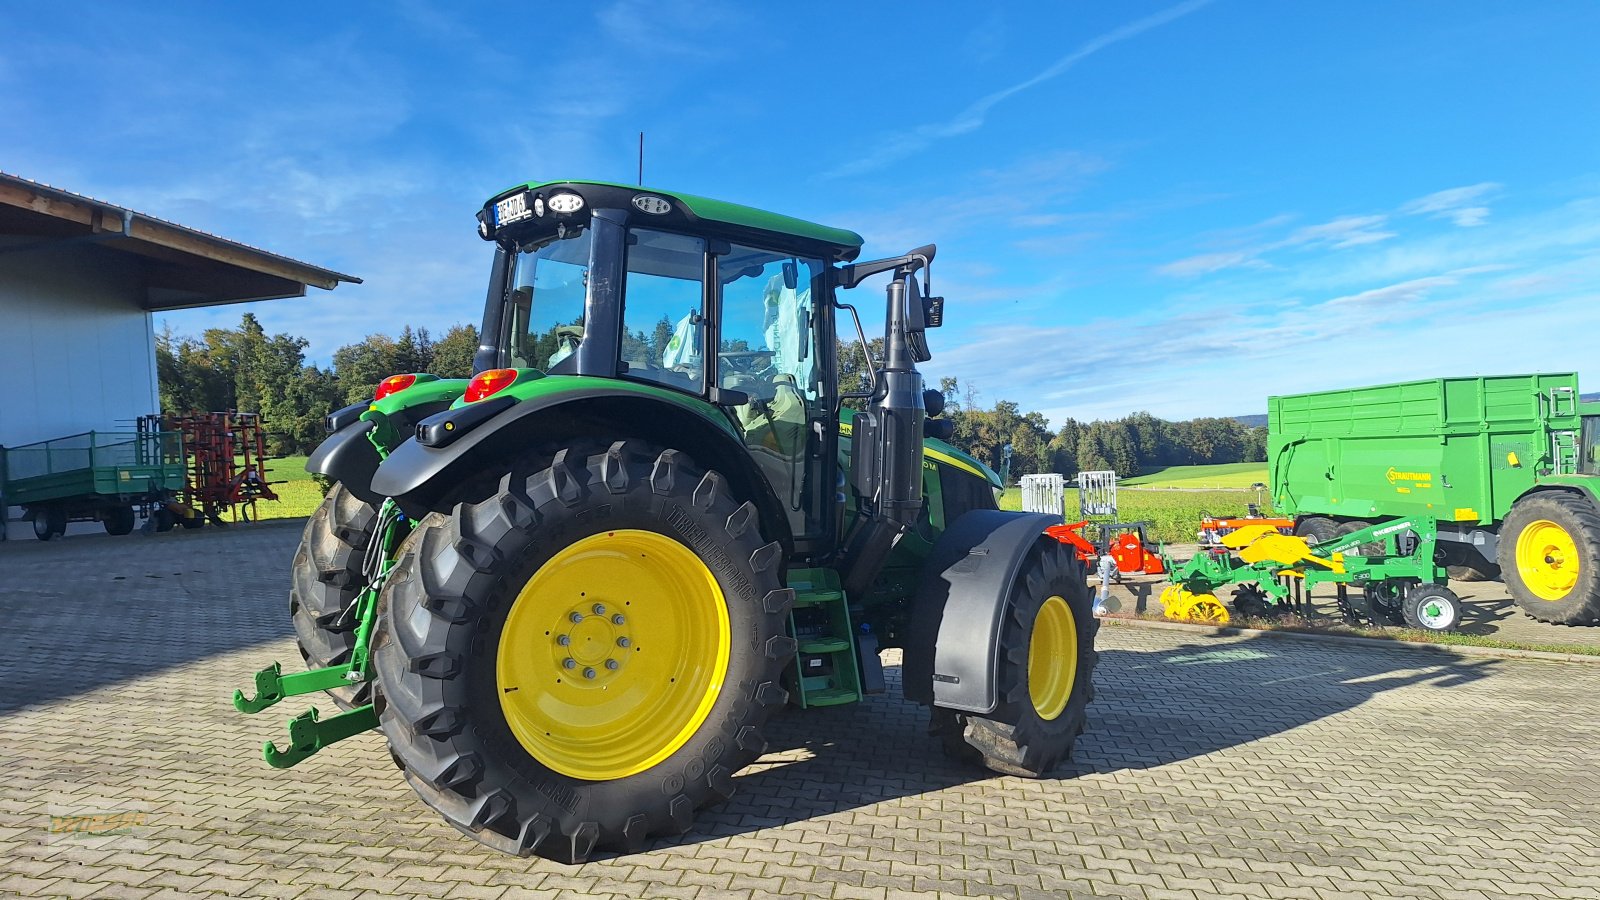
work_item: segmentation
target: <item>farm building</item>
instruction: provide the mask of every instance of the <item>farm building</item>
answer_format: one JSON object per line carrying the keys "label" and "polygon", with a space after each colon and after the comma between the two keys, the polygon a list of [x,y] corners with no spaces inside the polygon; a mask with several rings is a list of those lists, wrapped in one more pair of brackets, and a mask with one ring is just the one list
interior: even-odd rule
{"label": "farm building", "polygon": [[[359,279],[16,176],[0,173],[0,385],[0,447],[11,447],[91,431],[130,431],[138,417],[159,411],[153,316],[154,312],[305,295],[307,285],[330,291],[342,282],[359,283]],[[6,525],[19,513],[0,502]]]}

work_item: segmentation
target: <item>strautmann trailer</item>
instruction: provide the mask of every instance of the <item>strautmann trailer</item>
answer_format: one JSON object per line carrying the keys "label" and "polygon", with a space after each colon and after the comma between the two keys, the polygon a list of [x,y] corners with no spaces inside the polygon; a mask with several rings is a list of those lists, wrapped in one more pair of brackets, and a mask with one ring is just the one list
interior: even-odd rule
{"label": "strautmann trailer", "polygon": [[1440,551],[1456,579],[1502,577],[1518,605],[1536,619],[1563,624],[1600,623],[1600,509],[1595,496],[1600,467],[1600,404],[1581,403],[1576,373],[1558,373],[1435,379],[1269,398],[1269,465],[1275,508],[1296,518],[1296,532],[1314,542],[1331,539],[1389,519],[1420,515],[1437,519]]}

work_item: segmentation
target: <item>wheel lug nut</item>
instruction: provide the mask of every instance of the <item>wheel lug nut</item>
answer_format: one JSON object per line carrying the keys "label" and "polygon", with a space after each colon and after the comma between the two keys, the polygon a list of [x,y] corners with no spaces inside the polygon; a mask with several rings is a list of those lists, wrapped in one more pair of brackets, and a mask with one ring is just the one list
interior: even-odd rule
{"label": "wheel lug nut", "polygon": [[625,624],[625,618],[620,614],[614,614],[611,619],[612,623],[619,626]]}
{"label": "wheel lug nut", "polygon": [[575,623],[582,623],[584,616],[580,613],[575,611],[569,614],[569,620]]}
{"label": "wheel lug nut", "polygon": [[619,637],[616,642],[619,647],[624,648],[631,646],[631,640],[627,637]]}
{"label": "wheel lug nut", "polygon": [[592,679],[596,677],[596,671],[592,668],[585,668],[583,672],[583,677],[587,679]]}
{"label": "wheel lug nut", "polygon": [[614,659],[607,659],[605,662],[605,667],[609,670],[615,670],[619,668],[619,663]]}
{"label": "wheel lug nut", "polygon": [[602,604],[597,603],[592,607],[594,614],[602,616],[606,614],[606,607]]}
{"label": "wheel lug nut", "polygon": [[556,643],[561,646],[568,646],[570,643],[570,636],[563,634],[556,637]]}
{"label": "wheel lug nut", "polygon": [[563,667],[570,670],[576,667],[576,659],[568,658],[562,661]]}

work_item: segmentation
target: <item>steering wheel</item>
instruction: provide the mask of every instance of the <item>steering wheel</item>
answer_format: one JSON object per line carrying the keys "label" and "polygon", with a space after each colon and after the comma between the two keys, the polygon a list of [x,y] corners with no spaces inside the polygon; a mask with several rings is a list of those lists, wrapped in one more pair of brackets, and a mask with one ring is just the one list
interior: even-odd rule
{"label": "steering wheel", "polygon": [[719,352],[718,357],[724,364],[726,372],[737,374],[752,374],[759,368],[766,368],[775,354],[774,351],[766,350],[746,351]]}

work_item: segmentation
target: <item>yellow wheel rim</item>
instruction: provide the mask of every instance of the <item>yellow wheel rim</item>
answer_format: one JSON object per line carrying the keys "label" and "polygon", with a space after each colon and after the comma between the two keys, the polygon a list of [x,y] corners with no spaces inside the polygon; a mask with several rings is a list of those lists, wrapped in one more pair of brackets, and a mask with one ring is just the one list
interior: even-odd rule
{"label": "yellow wheel rim", "polygon": [[1518,536],[1516,544],[1516,557],[1519,573],[1527,587],[1539,598],[1548,601],[1564,600],[1578,582],[1580,566],[1578,550],[1574,539],[1561,525],[1549,520],[1537,520],[1526,526]]}
{"label": "yellow wheel rim", "polygon": [[725,598],[713,574],[692,550],[670,537],[644,530],[619,530],[593,535],[561,550],[532,575],[513,602],[500,637],[496,670],[501,709],[514,736],[535,759],[556,772],[584,780],[612,780],[644,771],[672,755],[698,731],[721,692],[730,657],[730,628]]}
{"label": "yellow wheel rim", "polygon": [[1051,596],[1041,606],[1035,618],[1029,645],[1028,684],[1030,697],[1036,712],[1043,720],[1054,720],[1064,711],[1070,698],[1075,681],[1078,653],[1077,629],[1071,610],[1062,596]]}

